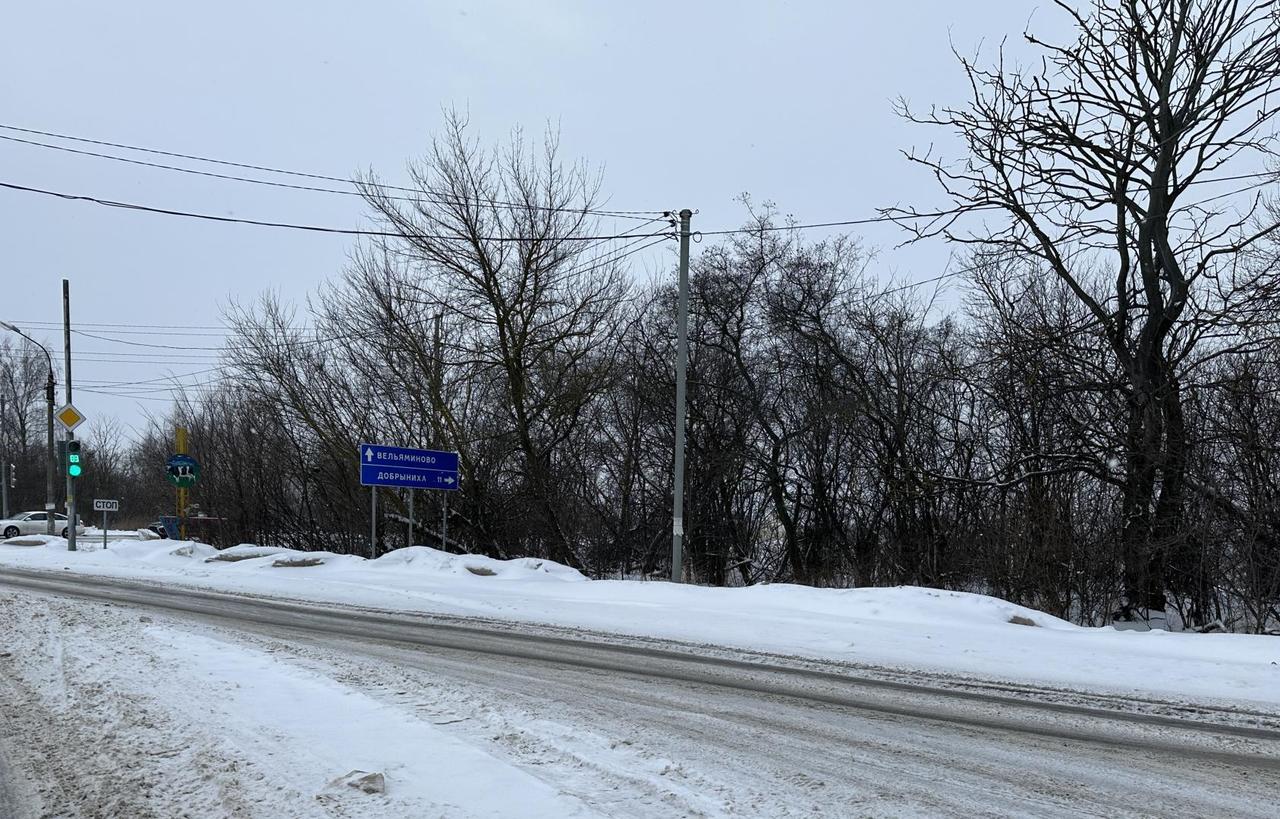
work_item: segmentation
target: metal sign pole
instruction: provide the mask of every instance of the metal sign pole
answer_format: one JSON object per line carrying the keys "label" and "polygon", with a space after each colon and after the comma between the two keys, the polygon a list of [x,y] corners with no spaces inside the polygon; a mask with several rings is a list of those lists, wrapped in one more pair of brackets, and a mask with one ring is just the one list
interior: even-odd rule
{"label": "metal sign pole", "polygon": [[414,491],[411,487],[408,491],[409,498],[408,503],[408,536],[406,546],[412,546],[414,538]]}
{"label": "metal sign pole", "polygon": [[103,549],[107,550],[107,512],[104,507],[102,514],[103,542]]}
{"label": "metal sign pole", "polygon": [[370,552],[370,559],[374,559],[376,555],[377,529],[377,486],[371,486],[371,529]]}
{"label": "metal sign pole", "polygon": [[442,533],[442,550],[447,550],[448,515],[448,494],[443,494],[442,519],[442,525],[441,529]]}

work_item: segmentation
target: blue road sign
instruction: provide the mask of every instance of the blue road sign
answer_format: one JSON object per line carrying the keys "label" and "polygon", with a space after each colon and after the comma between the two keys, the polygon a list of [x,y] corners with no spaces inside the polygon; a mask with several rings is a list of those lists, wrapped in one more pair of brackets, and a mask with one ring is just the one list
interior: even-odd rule
{"label": "blue road sign", "polygon": [[361,485],[440,490],[459,490],[458,452],[425,450],[363,443],[359,445]]}

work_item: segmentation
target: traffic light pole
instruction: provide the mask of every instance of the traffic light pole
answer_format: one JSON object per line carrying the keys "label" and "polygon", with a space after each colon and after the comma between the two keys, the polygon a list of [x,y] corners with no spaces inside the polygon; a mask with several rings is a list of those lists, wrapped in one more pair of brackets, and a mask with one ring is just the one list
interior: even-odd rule
{"label": "traffic light pole", "polygon": [[[64,279],[62,283],[63,287],[64,317],[65,390],[66,404],[72,405],[72,379],[69,289],[69,280]],[[68,472],[67,479],[67,514],[68,522],[67,529],[68,551],[76,551],[77,518],[76,509],[76,479]],[[75,440],[73,432],[69,430],[67,434],[68,442]],[[48,514],[52,521],[52,512]]]}

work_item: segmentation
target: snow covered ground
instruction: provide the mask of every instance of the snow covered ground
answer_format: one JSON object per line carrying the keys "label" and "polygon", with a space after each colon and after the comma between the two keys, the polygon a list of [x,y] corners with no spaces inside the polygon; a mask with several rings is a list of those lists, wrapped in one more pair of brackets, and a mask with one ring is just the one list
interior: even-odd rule
{"label": "snow covered ground", "polygon": [[[86,541],[79,552],[67,553],[63,540],[41,536],[0,543],[0,565],[139,579],[215,590],[383,609],[471,616],[674,640],[904,670],[1188,702],[1280,710],[1280,639],[1269,636],[1122,631],[1078,627],[1049,615],[986,596],[911,587],[839,590],[780,585],[727,589],[632,581],[590,581],[570,568],[532,558],[498,562],[481,556],[455,556],[424,547],[397,550],[371,561],[355,556],[241,546],[219,552],[203,544],[162,540],[112,542],[107,550]],[[1009,622],[1016,617],[1036,624],[1031,626]]]}
{"label": "snow covered ground", "polygon": [[[36,599],[0,591],[0,614],[9,625],[0,638],[0,741],[10,739],[6,755],[16,760],[43,816],[138,817],[513,816],[558,817],[597,815],[580,801],[472,743],[447,733],[433,718],[364,693],[357,679],[344,683],[275,657],[270,649],[264,650],[145,615],[124,618],[109,605]],[[366,792],[353,784],[368,774],[381,775],[380,792]]]}
{"label": "snow covered ground", "polygon": [[[371,638],[363,628],[336,630],[266,613],[274,608],[234,599],[177,614],[135,605],[149,590],[96,600],[62,596],[16,577],[0,589],[0,814],[9,819],[57,816],[323,817],[957,815],[1025,816],[1130,815],[1271,816],[1278,756],[1187,759],[1197,746],[1243,755],[1258,746],[1248,733],[1176,739],[1166,724],[1120,722],[1082,734],[1093,719],[1037,707],[1025,713],[1025,729],[1004,730],[1010,706],[880,689],[846,706],[744,686],[642,672],[643,650],[618,669],[477,650],[468,635],[457,647]],[[392,610],[448,614],[647,637],[713,645],[941,673],[1239,705],[1277,713],[1276,638],[1135,633],[1081,628],[992,598],[915,589],[822,590],[785,586],[725,590],[647,582],[589,581],[570,569],[540,560],[496,561],[415,547],[376,560],[245,546],[221,552],[197,543],[121,541],[69,554],[60,540],[36,537],[0,544],[0,570],[22,568],[83,578],[110,576],[165,585]],[[521,647],[535,629],[522,628],[506,639]],[[1234,723],[1254,728],[1255,715],[1233,711]],[[355,786],[371,781],[385,791],[368,793]]]}

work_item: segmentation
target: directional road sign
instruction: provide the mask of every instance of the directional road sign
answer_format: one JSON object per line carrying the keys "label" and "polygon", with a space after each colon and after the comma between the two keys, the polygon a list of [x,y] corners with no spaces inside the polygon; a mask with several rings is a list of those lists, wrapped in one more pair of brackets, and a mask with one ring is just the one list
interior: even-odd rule
{"label": "directional road sign", "polygon": [[425,450],[363,443],[359,445],[361,485],[442,490],[459,490],[458,452]]}

